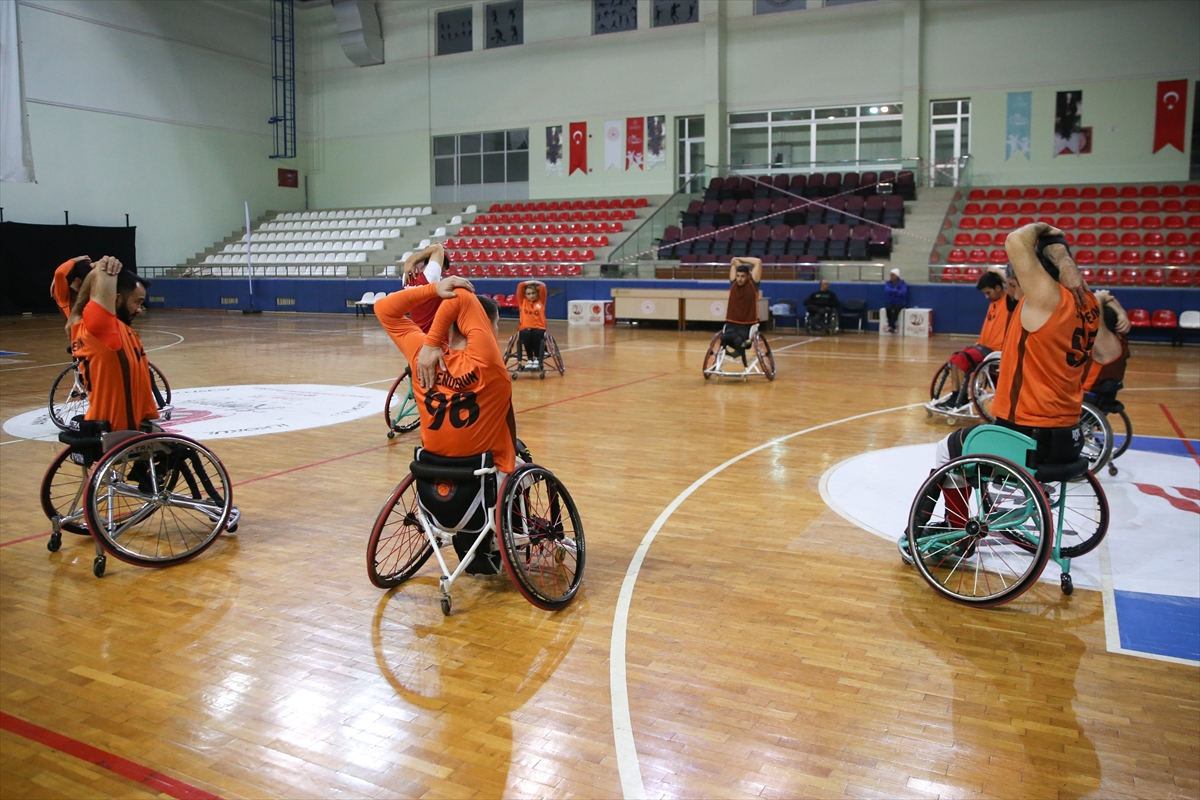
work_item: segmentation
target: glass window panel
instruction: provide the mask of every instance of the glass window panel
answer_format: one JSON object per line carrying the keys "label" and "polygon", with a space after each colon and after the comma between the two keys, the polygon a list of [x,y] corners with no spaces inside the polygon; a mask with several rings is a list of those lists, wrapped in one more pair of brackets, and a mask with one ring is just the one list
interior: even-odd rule
{"label": "glass window panel", "polygon": [[482,134],[482,146],[483,152],[495,152],[505,150],[505,132],[501,131],[495,132],[487,132]]}
{"label": "glass window panel", "polygon": [[766,127],[760,128],[736,129],[730,130],[730,166],[736,168],[747,166],[759,166],[768,164],[768,132]]}
{"label": "glass window panel", "polygon": [[959,118],[956,116],[952,116],[948,117],[931,117],[932,124],[956,124]]}
{"label": "glass window panel", "polygon": [[931,115],[957,115],[958,111],[958,101],[949,101],[947,102],[936,102],[932,103]]}
{"label": "glass window panel", "polygon": [[970,100],[960,100],[961,106],[961,113],[966,114],[970,113]]}
{"label": "glass window panel", "polygon": [[507,182],[523,182],[528,180],[529,154],[527,150],[522,151],[507,153]]}
{"label": "glass window panel", "polygon": [[880,107],[881,114],[902,115],[903,111],[902,104],[885,104]]}
{"label": "glass window panel", "polygon": [[455,155],[455,136],[443,136],[441,137],[434,137],[434,156]]}
{"label": "glass window panel", "polygon": [[437,12],[438,39],[437,44],[437,54],[442,55],[472,51],[472,15],[474,10],[470,7]]}
{"label": "glass window panel", "polygon": [[502,153],[488,153],[483,156],[483,183],[501,183],[505,182],[505,155]]}
{"label": "glass window panel", "polygon": [[677,147],[677,175],[684,176],[688,173],[686,161],[686,149],[681,138],[680,144]]}
{"label": "glass window panel", "polygon": [[782,111],[772,112],[771,117],[774,122],[783,121],[806,120],[811,119],[811,110],[794,110],[792,111]]}
{"label": "glass window panel", "polygon": [[438,158],[434,160],[435,176],[435,186],[451,186],[455,184],[454,165],[454,157],[448,158]]}
{"label": "glass window panel", "polygon": [[816,109],[814,112],[814,118],[818,120],[833,118],[838,118],[855,117],[858,110],[854,107],[843,107],[841,108],[830,108]]}
{"label": "glass window panel", "polygon": [[815,157],[817,161],[830,161],[853,160],[857,157],[856,150],[856,123],[833,123],[816,126],[816,153]]}
{"label": "glass window panel", "polygon": [[705,121],[704,117],[694,117],[689,120],[688,127],[688,138],[694,138],[704,137],[705,133]]}
{"label": "glass window panel", "polygon": [[465,185],[478,184],[482,182],[482,172],[481,157],[477,155],[459,157],[459,185]]}
{"label": "glass window panel", "polygon": [[677,133],[677,138],[682,139],[687,137],[687,125],[688,119],[684,117],[676,117]]}
{"label": "glass window panel", "polygon": [[970,117],[965,117],[961,119],[960,128],[960,155],[968,155],[970,152],[969,146],[970,124]]}
{"label": "glass window panel", "polygon": [[771,130],[772,167],[787,167],[799,164],[807,164],[811,158],[811,125],[801,126],[777,126]]}
{"label": "glass window panel", "polygon": [[899,158],[901,154],[901,134],[902,122],[898,120],[892,120],[868,121],[864,120],[860,125],[860,145],[859,156],[860,160],[895,158]]}
{"label": "glass window panel", "polygon": [[458,137],[459,141],[459,153],[476,153],[480,152],[480,134],[463,134]]}
{"label": "glass window panel", "polygon": [[767,122],[769,115],[765,112],[753,113],[731,114],[729,119],[731,124],[751,123],[758,122],[758,123]]}
{"label": "glass window panel", "polygon": [[511,130],[507,132],[507,150],[528,150],[529,145],[529,141],[528,129],[521,129],[519,130]]}

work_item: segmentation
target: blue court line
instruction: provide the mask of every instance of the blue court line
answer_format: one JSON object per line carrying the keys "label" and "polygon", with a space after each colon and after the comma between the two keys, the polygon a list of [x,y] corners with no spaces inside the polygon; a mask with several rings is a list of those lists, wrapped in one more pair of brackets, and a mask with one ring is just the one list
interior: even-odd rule
{"label": "blue court line", "polygon": [[27,353],[11,351],[0,351],[0,357],[6,357],[26,355]]}
{"label": "blue court line", "polygon": [[1119,626],[1122,649],[1200,661],[1200,598],[1186,597],[1113,590]]}
{"label": "blue court line", "polygon": [[[1176,437],[1163,437],[1134,435],[1130,449],[1135,450],[1190,458],[1191,454],[1187,449],[1183,440]],[[1114,440],[1114,448],[1119,447],[1124,439],[1124,435],[1115,435]],[[1200,452],[1200,440],[1189,440],[1193,448]]]}

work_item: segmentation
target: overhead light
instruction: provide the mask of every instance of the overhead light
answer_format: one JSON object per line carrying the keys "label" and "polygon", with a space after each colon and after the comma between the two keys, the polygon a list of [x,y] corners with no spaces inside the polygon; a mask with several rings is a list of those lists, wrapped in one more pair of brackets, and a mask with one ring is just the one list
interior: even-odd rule
{"label": "overhead light", "polygon": [[830,119],[834,119],[837,118],[833,115],[830,115],[826,118]]}
{"label": "overhead light", "polygon": [[882,113],[888,113],[889,109],[888,106],[884,106],[880,109]]}
{"label": "overhead light", "polygon": [[873,114],[879,113],[880,108],[872,106],[874,107],[870,107],[869,111],[872,115]]}

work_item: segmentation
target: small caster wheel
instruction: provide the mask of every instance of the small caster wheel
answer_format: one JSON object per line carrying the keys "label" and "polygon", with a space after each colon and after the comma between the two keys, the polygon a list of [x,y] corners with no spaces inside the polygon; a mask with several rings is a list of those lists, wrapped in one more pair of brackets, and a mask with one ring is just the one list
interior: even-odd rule
{"label": "small caster wheel", "polygon": [[1073,581],[1070,574],[1065,573],[1061,575],[1060,583],[1061,589],[1063,594],[1069,596],[1073,594]]}
{"label": "small caster wheel", "polygon": [[1110,463],[1108,467],[1108,472],[1110,476],[1116,476],[1118,473],[1118,468],[1114,464]]}
{"label": "small caster wheel", "polygon": [[952,417],[947,417],[946,419],[946,423],[951,426],[955,424],[955,419]]}
{"label": "small caster wheel", "polygon": [[167,421],[171,421],[172,412],[169,411],[162,414],[162,418]]}
{"label": "small caster wheel", "polygon": [[238,529],[238,523],[232,523],[234,524],[227,525],[225,529],[227,533],[235,533]]}
{"label": "small caster wheel", "polygon": [[93,570],[95,577],[100,578],[104,576],[106,563],[106,557],[102,555],[103,556],[98,556],[94,559]]}
{"label": "small caster wheel", "polygon": [[395,432],[396,431],[392,430],[387,433],[387,438],[390,440],[395,438]]}
{"label": "small caster wheel", "polygon": [[931,410],[926,409],[927,417],[927,419],[932,417],[933,415]]}
{"label": "small caster wheel", "polygon": [[541,372],[539,375],[539,378],[543,380],[544,380],[545,376],[545,372]]}
{"label": "small caster wheel", "polygon": [[444,616],[449,616],[451,613],[451,602],[449,596],[442,596],[440,603],[441,610]]}
{"label": "small caster wheel", "polygon": [[61,533],[56,531],[57,532],[52,533],[48,542],[47,543],[47,549],[51,552],[57,552],[61,546]]}
{"label": "small caster wheel", "polygon": [[517,379],[517,374],[518,373],[515,372],[511,373],[511,379],[515,382]]}

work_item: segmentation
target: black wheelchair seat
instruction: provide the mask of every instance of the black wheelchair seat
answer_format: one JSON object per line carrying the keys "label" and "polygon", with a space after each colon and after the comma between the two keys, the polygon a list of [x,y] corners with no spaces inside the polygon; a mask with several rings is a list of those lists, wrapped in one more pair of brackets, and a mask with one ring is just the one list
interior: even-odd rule
{"label": "black wheelchair seat", "polygon": [[1082,477],[1088,471],[1089,463],[1087,458],[1081,457],[1072,462],[1064,464],[1041,464],[1037,466],[1035,473],[1036,480],[1041,483],[1054,483],[1073,480]]}
{"label": "black wheelchair seat", "polygon": [[[419,505],[440,529],[454,533],[453,544],[460,559],[464,557],[488,523],[487,511],[497,504],[497,483],[494,474],[475,475],[477,470],[494,468],[492,452],[475,456],[461,457],[438,456],[418,446],[409,470],[414,475]],[[465,571],[474,574],[498,574],[501,564],[493,533],[479,548]]]}
{"label": "black wheelchair seat", "polygon": [[84,420],[81,414],[70,421],[71,430],[59,432],[58,440],[71,450],[70,460],[85,467],[90,467],[104,452],[102,436],[110,431],[110,424],[103,420]]}

